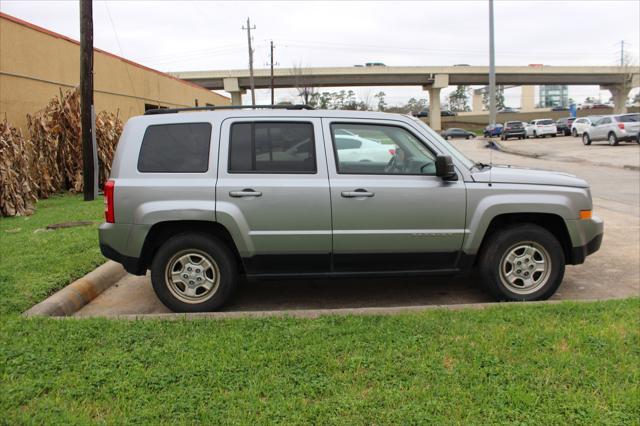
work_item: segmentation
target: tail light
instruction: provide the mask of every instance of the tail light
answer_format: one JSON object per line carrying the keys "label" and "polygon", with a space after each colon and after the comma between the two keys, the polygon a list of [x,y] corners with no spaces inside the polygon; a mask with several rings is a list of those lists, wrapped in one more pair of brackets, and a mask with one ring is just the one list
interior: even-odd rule
{"label": "tail light", "polygon": [[618,123],[618,128],[624,130],[625,126],[624,123],[620,122],[622,123]]}
{"label": "tail light", "polygon": [[396,149],[391,148],[391,149],[388,150],[388,151],[391,155],[395,155],[396,153]]}
{"label": "tail light", "polygon": [[115,223],[114,202],[114,197],[115,181],[109,179],[105,184],[103,189],[104,195],[105,215],[105,219],[107,223]]}

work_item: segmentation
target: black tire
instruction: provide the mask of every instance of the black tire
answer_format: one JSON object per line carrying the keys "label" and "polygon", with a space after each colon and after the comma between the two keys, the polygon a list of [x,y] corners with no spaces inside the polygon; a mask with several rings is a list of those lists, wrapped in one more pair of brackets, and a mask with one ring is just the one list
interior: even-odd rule
{"label": "black tire", "polygon": [[538,136],[536,132],[534,130],[533,134],[533,138],[538,138]]}
{"label": "black tire", "polygon": [[[170,309],[175,312],[205,312],[217,310],[226,302],[233,293],[237,285],[238,279],[238,268],[233,254],[226,244],[212,236],[206,236],[190,232],[176,235],[165,242],[156,253],[153,260],[151,270],[151,277],[154,290],[159,299]],[[194,300],[187,302],[179,298],[174,292],[180,292],[180,288],[170,282],[165,272],[170,262],[176,264],[171,260],[181,254],[186,255],[191,252],[195,254],[196,259],[201,253],[207,261],[213,261],[212,270],[217,266],[217,287],[210,295],[194,296]],[[204,287],[197,287],[194,291],[199,290]],[[198,297],[205,299],[199,302]],[[187,284],[182,284],[185,289]]]}
{"label": "black tire", "polygon": [[466,139],[468,140],[472,138],[472,136],[471,135],[467,135]]}
{"label": "black tire", "polygon": [[573,137],[578,137],[578,134],[576,129],[574,129],[576,128],[572,129],[571,133]]}
{"label": "black tire", "polygon": [[619,140],[615,134],[616,133],[610,132],[608,136],[608,141],[609,145],[614,146],[619,144]]}
{"label": "black tire", "polygon": [[554,138],[558,135],[555,134],[550,135],[553,137],[551,138]]}
{"label": "black tire", "polygon": [[582,136],[582,141],[584,145],[591,145],[591,139],[588,134],[589,133],[584,132]]}
{"label": "black tire", "polygon": [[[557,239],[546,229],[534,224],[521,224],[508,227],[498,231],[489,236],[488,240],[484,242],[478,261],[480,276],[485,287],[498,301],[524,301],[545,300],[553,295],[563,280],[565,268],[565,256],[561,245]],[[538,288],[532,285],[530,293],[516,292],[503,282],[501,270],[507,254],[511,252],[514,247],[521,245],[533,244],[542,248],[548,258],[549,272],[538,275],[538,279],[543,278]],[[523,265],[524,273],[528,272]],[[532,266],[532,263],[522,264]]]}

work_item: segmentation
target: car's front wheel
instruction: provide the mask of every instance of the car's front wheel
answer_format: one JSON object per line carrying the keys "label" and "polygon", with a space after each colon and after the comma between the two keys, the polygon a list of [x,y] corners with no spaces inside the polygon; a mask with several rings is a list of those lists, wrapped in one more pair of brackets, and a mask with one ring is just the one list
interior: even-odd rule
{"label": "car's front wheel", "polygon": [[572,129],[571,133],[573,137],[577,137],[578,135],[577,131],[574,127],[574,129]]}
{"label": "car's front wheel", "polygon": [[587,132],[584,132],[582,136],[582,141],[584,145],[591,145],[591,139],[588,134]]}
{"label": "car's front wheel", "polygon": [[484,244],[479,260],[479,267],[482,280],[487,290],[499,300],[516,301],[524,301],[545,300],[553,295],[561,283],[564,275],[565,265],[564,253],[558,240],[547,230],[537,225],[531,224],[523,224],[509,227],[493,234]]}
{"label": "car's front wheel", "polygon": [[166,241],[158,250],[153,259],[151,270],[151,277],[154,290],[159,299],[170,309],[175,312],[203,312],[217,310],[228,300],[236,286],[238,278],[237,266],[233,255],[227,246],[216,238],[194,233],[183,233],[175,236]]}

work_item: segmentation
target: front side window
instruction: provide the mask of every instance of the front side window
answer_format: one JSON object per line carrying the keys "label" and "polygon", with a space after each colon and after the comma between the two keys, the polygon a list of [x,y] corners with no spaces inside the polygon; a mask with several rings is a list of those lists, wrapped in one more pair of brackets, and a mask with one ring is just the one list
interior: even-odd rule
{"label": "front side window", "polygon": [[378,174],[401,175],[435,175],[435,155],[418,139],[409,131],[401,127],[389,125],[379,125],[343,123],[333,123],[331,128],[337,171],[341,174]]}
{"label": "front side window", "polygon": [[313,127],[312,123],[294,122],[242,122],[231,125],[230,138],[229,173],[316,173],[315,145]]}
{"label": "front side window", "polygon": [[210,123],[178,123],[174,124],[151,125],[146,129],[141,146],[138,161],[138,171],[148,173],[203,173],[208,170],[210,141],[212,128]]}

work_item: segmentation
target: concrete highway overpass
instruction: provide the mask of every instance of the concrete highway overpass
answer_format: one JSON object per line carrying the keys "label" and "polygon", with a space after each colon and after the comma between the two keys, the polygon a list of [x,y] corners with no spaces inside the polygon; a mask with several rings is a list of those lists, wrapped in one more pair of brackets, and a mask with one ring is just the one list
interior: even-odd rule
{"label": "concrete highway overpass", "polygon": [[[373,86],[421,86],[429,92],[431,126],[435,129],[440,129],[440,90],[450,85],[488,85],[488,66],[451,66],[417,67],[374,66],[367,67],[303,68],[302,69],[282,68],[274,69],[274,88],[312,87]],[[521,85],[529,88],[523,95],[523,109],[533,108],[533,85],[598,85],[605,89],[610,90],[614,99],[615,111],[622,112],[625,108],[625,103],[631,88],[640,86],[640,69],[635,67],[588,66],[496,66],[496,81],[498,85]],[[171,73],[176,77],[198,84],[210,90],[224,90],[230,93],[234,105],[241,105],[241,96],[250,86],[249,70],[196,71]],[[270,69],[255,69],[254,74],[255,89],[271,88]]]}

